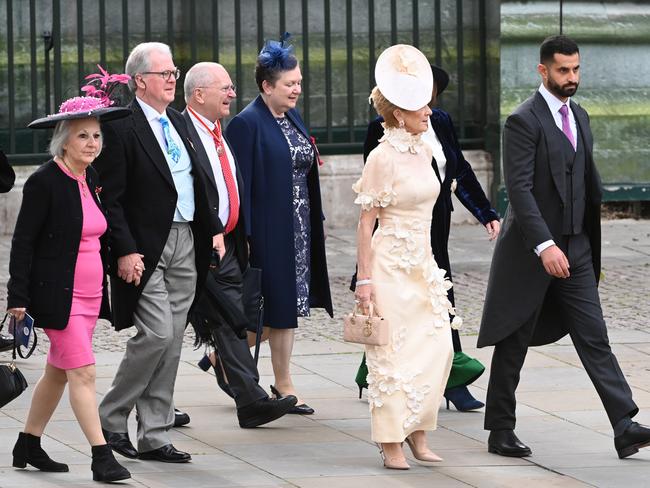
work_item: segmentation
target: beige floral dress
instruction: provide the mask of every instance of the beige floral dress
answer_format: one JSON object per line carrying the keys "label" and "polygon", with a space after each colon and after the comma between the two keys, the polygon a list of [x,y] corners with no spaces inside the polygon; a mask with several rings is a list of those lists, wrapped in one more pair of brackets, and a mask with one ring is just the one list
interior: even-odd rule
{"label": "beige floral dress", "polygon": [[376,442],[401,442],[411,433],[418,430],[436,430],[437,415],[453,359],[449,314],[455,313],[447,297],[451,282],[445,278],[446,271],[438,268],[431,252],[430,235],[432,210],[440,191],[440,185],[431,164],[431,150],[420,138],[398,128],[387,128],[379,144],[369,155],[361,178],[352,186],[357,195],[355,202],[365,210],[377,207],[379,226],[372,239],[371,271],[377,310],[389,322],[391,342],[386,346],[367,346],[368,394],[372,425],[372,439]]}

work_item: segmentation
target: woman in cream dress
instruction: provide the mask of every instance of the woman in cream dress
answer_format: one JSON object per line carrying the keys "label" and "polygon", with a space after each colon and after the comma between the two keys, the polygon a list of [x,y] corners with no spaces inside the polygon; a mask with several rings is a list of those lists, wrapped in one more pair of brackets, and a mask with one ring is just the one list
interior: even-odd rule
{"label": "woman in cream dress", "polygon": [[[452,283],[445,277],[446,271],[438,268],[430,252],[430,234],[432,210],[441,188],[431,165],[431,148],[421,140],[420,134],[427,130],[427,121],[431,111],[426,104],[429,100],[404,100],[400,94],[411,90],[394,91],[400,84],[393,78],[383,94],[382,77],[377,74],[382,57],[392,57],[388,67],[396,66],[401,76],[418,77],[418,53],[423,59],[423,69],[431,75],[428,63],[422,54],[413,47],[398,45],[390,48],[381,55],[376,70],[377,87],[373,90],[371,98],[376,109],[385,119],[384,134],[378,146],[369,154],[361,179],[352,187],[358,195],[355,202],[362,207],[358,230],[358,279],[355,295],[361,307],[365,309],[371,301],[390,326],[390,340],[387,346],[366,346],[372,439],[380,445],[385,468],[409,469],[400,444],[406,440],[416,459],[427,461],[441,461],[427,446],[425,431],[436,430],[438,410],[443,394],[453,359],[449,314],[455,313],[446,295]],[[432,79],[428,91],[425,87],[417,93],[432,93]],[[380,222],[377,231],[372,233],[376,219]]]}

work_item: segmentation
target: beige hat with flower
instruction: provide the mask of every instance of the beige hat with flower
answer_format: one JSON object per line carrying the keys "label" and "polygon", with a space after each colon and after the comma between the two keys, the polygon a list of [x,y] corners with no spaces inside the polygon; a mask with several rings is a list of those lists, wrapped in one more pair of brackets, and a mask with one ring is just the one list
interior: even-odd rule
{"label": "beige hat with flower", "polygon": [[398,107],[407,110],[418,110],[429,103],[432,97],[433,85],[433,76],[430,64],[423,53],[411,45],[399,44],[390,47],[383,51],[377,60],[375,68],[375,78],[377,86],[386,99]]}

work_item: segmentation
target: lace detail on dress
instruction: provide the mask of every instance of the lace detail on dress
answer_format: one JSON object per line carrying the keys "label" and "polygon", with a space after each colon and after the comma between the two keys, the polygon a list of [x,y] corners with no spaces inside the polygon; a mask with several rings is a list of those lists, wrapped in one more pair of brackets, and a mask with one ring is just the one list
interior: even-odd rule
{"label": "lace detail on dress", "polygon": [[[418,236],[429,231],[430,221],[418,220],[396,220],[382,221],[377,232],[384,236],[392,236],[391,249],[391,254],[397,258],[397,263],[392,266],[409,274],[416,268],[420,269],[427,284],[431,305],[436,318],[433,322],[434,327],[441,328],[449,322],[449,314],[454,316],[451,326],[457,329],[462,325],[462,319],[456,315],[456,311],[448,297],[448,292],[452,287],[452,282],[446,277],[447,271],[439,268],[435,262],[432,255],[422,246]],[[433,334],[432,329],[428,333]]]}
{"label": "lace detail on dress", "polygon": [[416,388],[416,378],[421,375],[421,371],[399,370],[387,354],[377,347],[372,352],[368,351],[368,355],[377,356],[368,364],[369,372],[367,377],[369,409],[381,408],[384,404],[384,397],[392,395],[398,391],[402,391],[406,398],[406,406],[405,417],[403,421],[403,428],[407,429],[421,422],[420,415],[422,411],[422,403],[425,397],[429,393],[431,388],[429,384],[423,384]]}
{"label": "lace detail on dress", "polygon": [[384,135],[379,140],[380,143],[384,141],[388,142],[393,148],[402,153],[409,152],[413,154],[417,154],[423,149],[424,145],[420,135],[415,135],[402,128],[387,127],[385,123],[381,123],[384,129]]}
{"label": "lace detail on dress", "polygon": [[374,207],[379,207],[384,208],[392,204],[393,206],[397,201],[396,194],[389,185],[385,185],[384,189],[380,191],[370,190],[366,191],[362,191],[362,177],[352,186],[353,191],[358,194],[357,198],[354,201],[355,204],[360,204],[363,210],[369,211]]}

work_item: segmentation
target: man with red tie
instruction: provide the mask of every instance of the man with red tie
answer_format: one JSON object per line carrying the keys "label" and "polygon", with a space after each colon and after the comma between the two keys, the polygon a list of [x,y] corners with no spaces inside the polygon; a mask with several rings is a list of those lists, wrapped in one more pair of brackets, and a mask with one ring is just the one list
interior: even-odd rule
{"label": "man with red tie", "polygon": [[[207,279],[215,281],[220,294],[243,311],[242,296],[242,276],[248,265],[248,248],[240,203],[242,196],[243,186],[235,159],[223,135],[220,119],[230,115],[230,105],[236,96],[235,88],[226,70],[219,63],[203,62],[195,65],[188,71],[184,84],[184,93],[187,106],[183,113],[199,163],[206,176],[207,193],[212,215],[217,215],[225,231],[215,237],[215,251],[218,255]],[[209,342],[215,347],[215,353],[201,360],[206,370],[211,364],[221,388],[235,400],[240,427],[254,427],[270,422],[286,414],[296,403],[295,396],[287,396],[277,400],[269,398],[267,393],[258,385],[259,374],[245,339],[238,336],[222,315],[218,324],[211,329]],[[208,300],[210,296],[206,292],[200,300]]]}

